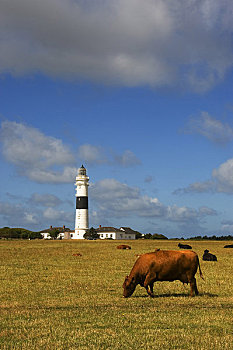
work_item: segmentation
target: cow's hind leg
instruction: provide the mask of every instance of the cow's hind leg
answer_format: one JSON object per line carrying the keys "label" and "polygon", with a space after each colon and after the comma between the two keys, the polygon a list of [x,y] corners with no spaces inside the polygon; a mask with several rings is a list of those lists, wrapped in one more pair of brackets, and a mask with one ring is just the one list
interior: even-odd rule
{"label": "cow's hind leg", "polygon": [[190,280],[190,288],[191,286],[190,296],[194,296],[194,294],[198,295],[199,293],[198,291],[195,276],[192,280],[191,282]]}

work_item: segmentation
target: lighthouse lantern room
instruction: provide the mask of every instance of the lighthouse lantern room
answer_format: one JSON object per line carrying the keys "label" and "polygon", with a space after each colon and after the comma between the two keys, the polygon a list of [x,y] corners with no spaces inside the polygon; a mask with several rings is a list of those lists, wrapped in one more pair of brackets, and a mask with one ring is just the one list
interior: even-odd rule
{"label": "lighthouse lantern room", "polygon": [[84,166],[82,165],[78,170],[78,174],[76,178],[76,205],[75,226],[75,232],[73,236],[73,239],[84,239],[84,235],[86,231],[89,227],[88,210],[88,194],[89,178],[86,174],[86,170]]}

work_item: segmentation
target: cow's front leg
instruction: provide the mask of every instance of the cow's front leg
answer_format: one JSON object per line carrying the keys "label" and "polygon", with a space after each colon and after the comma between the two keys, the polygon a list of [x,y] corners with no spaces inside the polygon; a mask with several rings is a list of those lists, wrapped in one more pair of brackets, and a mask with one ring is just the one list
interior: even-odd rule
{"label": "cow's front leg", "polygon": [[150,297],[154,297],[154,295],[152,291],[151,293],[151,288],[148,287],[150,286],[145,286],[145,288],[147,292]]}
{"label": "cow's front leg", "polygon": [[154,286],[154,282],[152,282],[149,286],[150,288],[151,296],[154,297],[153,286]]}

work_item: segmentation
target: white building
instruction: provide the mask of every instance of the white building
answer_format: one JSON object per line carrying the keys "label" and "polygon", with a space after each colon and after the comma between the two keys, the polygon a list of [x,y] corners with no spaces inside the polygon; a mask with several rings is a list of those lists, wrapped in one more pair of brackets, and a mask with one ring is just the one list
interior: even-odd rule
{"label": "white building", "polygon": [[50,226],[50,228],[42,231],[40,232],[43,237],[43,239],[52,239],[51,234],[52,230],[54,230],[58,231],[57,239],[63,239],[65,238],[65,234],[67,234],[71,235],[71,231],[70,229],[65,227],[65,225],[62,226],[64,227],[56,227]]}
{"label": "white building", "polygon": [[101,224],[97,230],[96,228],[96,232],[99,234],[99,238],[101,239],[105,239],[124,240],[134,240],[136,239],[136,235],[135,231],[127,227],[122,227],[119,229],[112,227],[101,227]]}
{"label": "white building", "polygon": [[43,239],[51,239],[50,233],[48,232],[41,232],[41,234],[43,237]]}

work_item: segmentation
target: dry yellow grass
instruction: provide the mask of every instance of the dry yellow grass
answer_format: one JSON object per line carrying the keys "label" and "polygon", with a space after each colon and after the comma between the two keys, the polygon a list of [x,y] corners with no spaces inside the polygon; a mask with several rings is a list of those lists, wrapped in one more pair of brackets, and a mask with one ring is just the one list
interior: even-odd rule
{"label": "dry yellow grass", "polygon": [[[0,287],[1,320],[0,329],[0,349],[151,349],[233,349],[233,278],[232,274],[233,258],[233,249],[223,249],[226,242],[194,241],[188,242],[199,255],[202,270],[205,277],[205,282],[197,276],[197,282],[200,296],[192,298],[188,297],[189,287],[184,286],[179,282],[155,282],[155,298],[148,298],[144,289],[138,286],[132,297],[128,299],[122,298],[122,285],[125,275],[129,273],[136,259],[135,255],[151,251],[156,248],[165,249],[177,249],[177,241],[164,241],[140,240],[126,243],[132,246],[131,250],[119,250],[115,248],[120,242],[110,241],[0,241],[1,282]],[[218,256],[218,262],[204,262],[201,258],[205,248]],[[82,256],[73,255],[81,252]]]}

